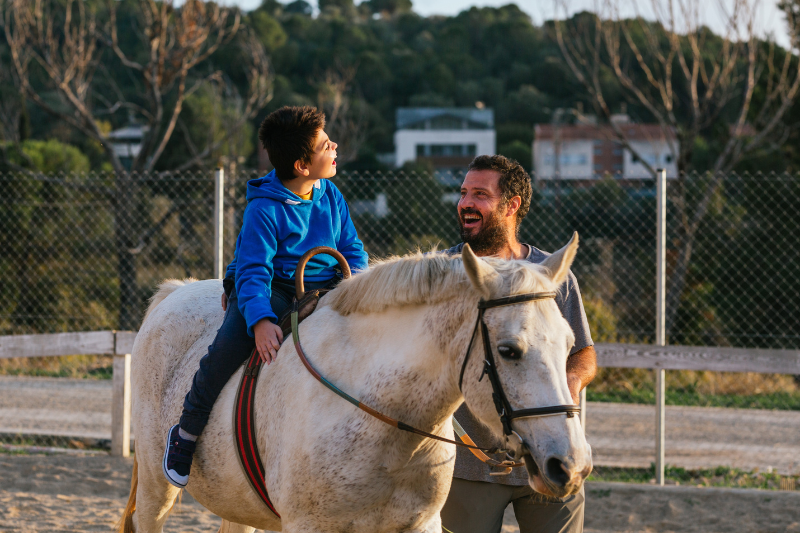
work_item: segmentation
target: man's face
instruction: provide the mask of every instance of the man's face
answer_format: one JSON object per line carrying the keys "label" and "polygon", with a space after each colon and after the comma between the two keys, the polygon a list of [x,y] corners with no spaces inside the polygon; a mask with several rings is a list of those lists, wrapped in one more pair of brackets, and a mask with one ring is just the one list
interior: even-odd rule
{"label": "man's face", "polygon": [[493,255],[502,249],[509,241],[509,237],[515,230],[515,214],[508,215],[507,203],[503,203],[499,185],[500,174],[496,171],[490,170],[472,170],[467,173],[461,187],[461,197],[457,207],[462,241],[469,244],[477,255]]}
{"label": "man's face", "polygon": [[327,134],[324,130],[319,130],[314,142],[314,152],[312,156],[311,162],[305,166],[309,171],[309,178],[322,179],[333,177],[336,173],[336,160],[337,154],[336,150],[338,146],[335,142],[331,141]]}

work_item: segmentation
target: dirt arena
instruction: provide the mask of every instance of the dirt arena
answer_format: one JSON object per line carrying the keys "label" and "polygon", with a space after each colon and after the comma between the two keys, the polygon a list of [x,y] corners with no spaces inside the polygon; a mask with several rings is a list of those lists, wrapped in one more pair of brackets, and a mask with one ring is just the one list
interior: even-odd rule
{"label": "dirt arena", "polygon": [[[745,533],[800,532],[800,492],[788,492],[680,487],[656,487],[630,484],[592,483],[587,484],[586,533],[637,532]],[[127,499],[132,461],[103,455],[24,455],[2,454],[0,458],[0,532],[108,532],[119,517]],[[220,521],[186,495],[169,519],[165,529],[169,532],[215,532]],[[515,533],[519,530],[510,511],[502,533]]]}

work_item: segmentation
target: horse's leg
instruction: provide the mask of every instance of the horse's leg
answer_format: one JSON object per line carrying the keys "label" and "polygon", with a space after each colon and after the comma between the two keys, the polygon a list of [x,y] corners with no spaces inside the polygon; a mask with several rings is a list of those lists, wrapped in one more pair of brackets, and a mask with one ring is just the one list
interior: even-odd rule
{"label": "horse's leg", "polygon": [[233,523],[223,519],[221,526],[218,533],[254,533],[255,529],[254,527]]}
{"label": "horse's leg", "polygon": [[161,533],[165,522],[181,489],[175,487],[167,482],[163,475],[160,463],[156,463],[157,468],[143,468],[143,464],[139,464],[139,477],[136,498],[136,507],[133,517],[133,521],[136,533]]}

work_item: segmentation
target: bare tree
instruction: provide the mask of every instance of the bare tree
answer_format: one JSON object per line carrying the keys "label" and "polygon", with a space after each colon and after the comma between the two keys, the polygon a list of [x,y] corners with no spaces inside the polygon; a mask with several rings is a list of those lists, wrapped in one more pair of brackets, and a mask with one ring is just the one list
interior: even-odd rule
{"label": "bare tree", "polygon": [[356,72],[356,67],[347,67],[337,63],[335,67],[328,69],[321,81],[317,83],[317,107],[326,113],[326,128],[328,135],[340,146],[337,150],[339,162],[342,164],[355,160],[366,139],[366,123],[365,106],[360,105],[353,93],[352,87]]}
{"label": "bare tree", "polygon": [[[641,109],[660,126],[680,173],[669,192],[679,220],[678,256],[667,295],[666,331],[672,330],[682,295],[698,229],[726,173],[754,151],[776,149],[787,140],[789,129],[783,121],[800,89],[800,66],[792,51],[797,49],[798,33],[790,31],[791,49],[783,51],[771,41],[760,41],[755,33],[756,5],[749,0],[735,0],[730,4],[719,3],[720,12],[725,22],[725,35],[716,36],[703,24],[700,0],[650,0],[651,23],[640,16],[628,19],[621,17],[621,0],[605,0],[598,3],[595,15],[579,14],[569,21],[555,20],[555,36],[568,68],[587,91],[598,116],[608,121],[617,141],[634,155],[655,177],[655,170],[629,141],[624,128],[610,120],[612,112],[608,102],[608,73],[616,83],[628,103]],[[701,192],[697,202],[688,202],[686,178],[696,141],[706,129],[721,122],[727,125],[728,135],[713,164],[711,176]],[[566,13],[568,0],[559,0],[559,7]],[[756,99],[756,88],[764,90]]]}
{"label": "bare tree", "polygon": [[[97,13],[84,2],[67,0],[63,8],[62,3],[45,0],[7,0],[5,7],[5,31],[15,70],[26,95],[45,110],[68,123],[87,136],[101,143],[115,170],[125,171],[97,117],[126,111],[147,127],[141,150],[131,166],[133,171],[151,171],[158,162],[174,132],[186,99],[204,84],[222,79],[219,71],[198,77],[195,67],[241,33],[246,34],[239,41],[250,64],[245,67],[249,84],[249,93],[239,121],[230,127],[237,129],[261,109],[271,97],[268,63],[264,49],[255,37],[240,30],[240,12],[197,0],[189,0],[176,9],[171,1],[140,0],[130,3],[138,7],[139,39],[133,50],[124,51],[118,39],[117,0],[107,0],[107,20],[99,24]],[[101,57],[106,46],[127,70],[129,79],[141,84],[136,98],[128,98],[102,64]],[[45,100],[31,82],[31,64],[42,69],[60,97],[60,106]],[[200,162],[216,149],[222,140],[193,155],[180,168],[188,168]],[[147,51],[145,60],[134,59],[143,50]],[[95,83],[98,76],[102,77],[102,83]]]}
{"label": "bare tree", "polygon": [[[242,98],[243,106],[236,120],[226,125],[232,134],[241,129],[271,98],[271,82],[266,54],[258,39],[241,28],[239,11],[200,0],[188,0],[176,8],[172,0],[131,0],[122,4],[115,0],[106,0],[104,12],[99,12],[98,4],[73,0],[5,0],[2,5],[4,30],[16,76],[23,93],[34,103],[102,146],[115,171],[114,188],[106,193],[115,203],[115,235],[120,285],[120,327],[128,329],[138,325],[140,300],[136,278],[136,257],[143,237],[132,232],[137,227],[136,208],[140,182],[124,167],[99,119],[120,112],[129,114],[145,127],[140,151],[132,162],[131,171],[152,172],[179,124],[180,116],[187,98],[205,84],[224,82],[219,70],[200,76],[197,67],[223,46],[236,40],[241,49],[249,93]],[[135,12],[138,42],[129,48],[119,40],[117,13],[120,4]],[[205,162],[227,140],[224,136],[197,150],[173,172]],[[33,81],[42,75],[60,99],[57,103],[43,97],[39,86]],[[111,60],[119,61],[126,76],[124,82],[115,78],[104,63]],[[122,91],[121,83],[133,84],[135,91]]]}
{"label": "bare tree", "polygon": [[15,143],[20,143],[20,122],[23,116],[23,111],[24,99],[20,97],[19,90],[19,84],[13,71],[9,69],[0,68],[0,140]]}

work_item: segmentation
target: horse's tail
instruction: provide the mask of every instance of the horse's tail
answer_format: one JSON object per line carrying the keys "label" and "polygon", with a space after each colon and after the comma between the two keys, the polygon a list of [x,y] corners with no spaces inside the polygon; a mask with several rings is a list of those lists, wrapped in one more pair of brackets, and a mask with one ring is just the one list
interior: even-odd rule
{"label": "horse's tail", "polygon": [[116,527],[117,533],[134,533],[133,516],[136,506],[136,495],[138,484],[138,466],[136,458],[134,454],[134,460],[131,481],[131,487],[128,501],[126,507],[122,516]]}
{"label": "horse's tail", "polygon": [[197,281],[195,278],[188,278],[183,280],[173,279],[169,279],[162,282],[159,286],[157,291],[150,299],[149,305],[144,317],[145,320],[150,313],[168,296],[177,289],[189,283]]}

